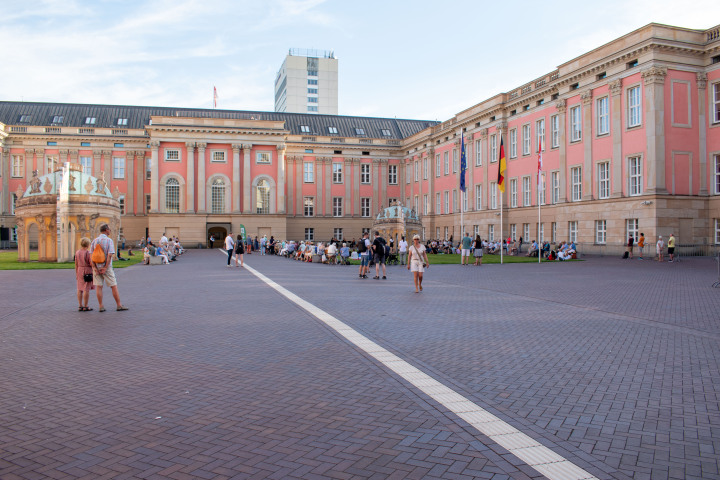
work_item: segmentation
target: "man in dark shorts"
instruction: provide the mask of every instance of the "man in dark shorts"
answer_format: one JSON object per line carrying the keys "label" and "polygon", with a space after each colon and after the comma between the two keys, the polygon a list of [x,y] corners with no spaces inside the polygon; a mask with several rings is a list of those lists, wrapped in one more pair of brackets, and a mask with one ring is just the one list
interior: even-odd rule
{"label": "man in dark shorts", "polygon": [[380,235],[378,231],[375,231],[375,238],[373,242],[372,247],[374,254],[374,259],[376,270],[376,275],[373,279],[380,279],[379,275],[380,265],[382,265],[383,279],[386,279],[385,247],[386,242]]}

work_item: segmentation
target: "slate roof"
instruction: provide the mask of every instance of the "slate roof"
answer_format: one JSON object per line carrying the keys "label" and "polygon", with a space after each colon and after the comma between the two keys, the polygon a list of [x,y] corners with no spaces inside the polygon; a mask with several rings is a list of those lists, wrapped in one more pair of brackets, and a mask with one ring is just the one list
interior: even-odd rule
{"label": "slate roof", "polygon": [[[435,121],[307,114],[229,110],[133,106],[50,103],[18,102],[0,101],[0,122],[7,125],[30,126],[84,127],[141,129],[148,125],[151,116],[170,116],[229,119],[248,119],[284,121],[286,127],[293,135],[314,136],[363,137],[396,140],[404,139],[440,122]],[[86,124],[86,117],[94,117],[97,121],[93,124]],[[62,116],[62,123],[52,123],[56,116]],[[330,134],[328,127],[336,127],[338,134]],[[120,118],[127,119],[127,125],[117,124]],[[300,126],[307,126],[310,132],[303,132]],[[382,129],[389,130],[390,135],[383,135]],[[363,129],[364,135],[357,132],[358,128]]]}

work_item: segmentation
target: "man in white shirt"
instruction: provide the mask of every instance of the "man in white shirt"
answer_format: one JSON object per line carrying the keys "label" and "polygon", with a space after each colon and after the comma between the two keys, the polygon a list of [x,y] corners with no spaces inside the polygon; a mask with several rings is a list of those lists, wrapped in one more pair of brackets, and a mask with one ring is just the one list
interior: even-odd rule
{"label": "man in white shirt", "polygon": [[231,260],[233,255],[234,247],[235,243],[233,239],[232,232],[229,232],[225,239],[224,243],[227,254],[227,267],[231,267]]}
{"label": "man in white shirt", "polygon": [[408,244],[406,241],[404,236],[402,236],[400,242],[398,243],[399,253],[399,260],[401,265],[406,265],[407,261]]}
{"label": "man in white shirt", "polygon": [[163,234],[160,241],[160,245],[164,247],[167,247],[168,245],[168,238],[164,232]]}

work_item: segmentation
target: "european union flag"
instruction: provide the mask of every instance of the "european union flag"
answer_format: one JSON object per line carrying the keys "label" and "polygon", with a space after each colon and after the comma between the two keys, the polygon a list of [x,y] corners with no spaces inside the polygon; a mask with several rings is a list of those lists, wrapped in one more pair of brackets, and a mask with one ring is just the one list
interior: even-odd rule
{"label": "european union flag", "polygon": [[460,190],[465,193],[466,189],[465,176],[467,166],[466,157],[465,147],[464,142],[464,132],[461,132],[461,152],[460,175]]}

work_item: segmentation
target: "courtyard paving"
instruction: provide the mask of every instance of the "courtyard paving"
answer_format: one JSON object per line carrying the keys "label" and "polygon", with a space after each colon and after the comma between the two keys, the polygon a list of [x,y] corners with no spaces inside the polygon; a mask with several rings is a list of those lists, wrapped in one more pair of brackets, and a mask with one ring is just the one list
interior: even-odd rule
{"label": "courtyard paving", "polygon": [[[0,479],[123,479],[383,478],[512,479],[544,478],[542,474],[426,394],[247,269],[227,268],[221,250],[191,251],[169,266],[136,266],[115,271],[128,312],[115,312],[111,296],[106,291],[106,312],[91,312],[77,313],[73,270],[0,271]],[[390,266],[387,280],[357,279],[357,268],[308,264],[254,254],[245,257],[248,265],[285,289],[346,325],[598,479],[720,479],[720,290],[710,287],[717,279],[717,262],[708,258],[684,259],[678,264],[596,257],[582,262],[472,266],[438,265],[429,268],[423,293],[415,295],[409,271]]]}

